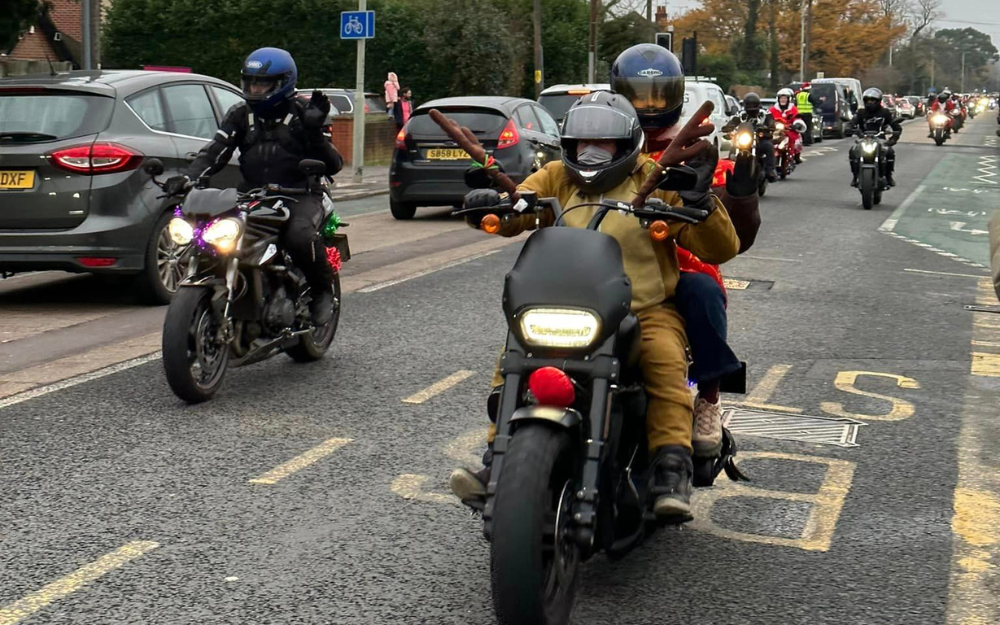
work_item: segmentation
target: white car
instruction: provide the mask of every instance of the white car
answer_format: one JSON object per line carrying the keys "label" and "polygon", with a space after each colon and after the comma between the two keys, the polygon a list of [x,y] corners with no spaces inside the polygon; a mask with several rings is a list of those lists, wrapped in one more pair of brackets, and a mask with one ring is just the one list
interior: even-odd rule
{"label": "white car", "polygon": [[723,153],[727,152],[731,146],[728,138],[721,130],[738,110],[733,110],[724,93],[718,85],[703,77],[686,77],[685,84],[684,105],[679,126],[684,125],[705,101],[711,100],[715,106],[709,120],[715,126],[715,130],[705,138],[712,142]]}

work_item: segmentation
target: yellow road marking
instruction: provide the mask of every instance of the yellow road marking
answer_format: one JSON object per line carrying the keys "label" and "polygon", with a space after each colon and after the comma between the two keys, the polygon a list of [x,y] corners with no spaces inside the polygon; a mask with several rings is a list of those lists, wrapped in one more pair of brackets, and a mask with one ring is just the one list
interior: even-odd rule
{"label": "yellow road marking", "polygon": [[1000,342],[990,341],[977,340],[973,340],[972,343],[973,346],[984,347],[1000,347]]}
{"label": "yellow road marking", "polygon": [[749,286],[751,281],[733,279],[731,278],[724,278],[723,281],[724,285],[727,290],[746,290]]}
{"label": "yellow road marking", "polygon": [[[692,501],[692,513],[695,519],[688,526],[728,539],[825,552],[830,548],[838,519],[853,479],[855,463],[838,459],[773,452],[741,452],[741,459],[748,460],[759,458],[786,460],[805,463],[827,465],[827,470],[823,482],[818,491],[813,493],[788,492],[763,489],[719,479],[712,490],[697,490]],[[731,497],[742,497],[812,503],[809,515],[800,538],[788,538],[734,531],[717,525],[711,519],[711,509],[717,501]]]}
{"label": "yellow road marking", "polygon": [[911,402],[890,396],[858,389],[854,386],[858,377],[863,376],[883,377],[895,380],[897,387],[907,389],[920,389],[920,384],[915,380],[905,376],[879,372],[853,371],[842,371],[837,374],[834,384],[836,388],[842,391],[861,396],[890,402],[892,407],[889,413],[881,415],[872,415],[850,412],[844,409],[843,404],[838,402],[821,402],[820,409],[834,416],[863,420],[867,419],[872,420],[899,421],[910,417],[914,415],[914,406]]}
{"label": "yellow road marking", "polygon": [[446,445],[444,455],[449,458],[470,467],[478,467],[481,463],[482,453],[485,449],[488,429],[484,427],[468,431],[455,438]]}
{"label": "yellow road marking", "polygon": [[729,404],[758,409],[801,414],[804,410],[797,408],[768,403],[771,397],[779,384],[792,368],[792,365],[780,364],[773,366],[768,370],[760,381],[742,401],[726,402]]}
{"label": "yellow road marking", "polygon": [[421,404],[453,387],[472,376],[474,372],[466,370],[461,370],[406,398],[402,400],[405,404]]}
{"label": "yellow road marking", "polygon": [[250,480],[249,483],[254,484],[272,485],[298,471],[331,454],[338,449],[352,442],[354,439],[344,438],[332,438],[267,472],[256,478]]}
{"label": "yellow road marking", "polygon": [[403,498],[437,504],[447,504],[456,506],[460,505],[459,500],[452,495],[425,490],[426,484],[432,479],[426,475],[404,474],[395,479],[391,486],[391,491]]}
{"label": "yellow road marking", "polygon": [[64,577],[47,585],[0,610],[0,625],[13,625],[25,619],[54,602],[65,597],[112,571],[160,546],[158,543],[149,541],[137,541],[129,543]]}
{"label": "yellow road marking", "polygon": [[[946,625],[991,625],[1000,622],[1000,605],[994,591],[1000,581],[1000,469],[995,461],[992,434],[995,417],[995,391],[979,388],[983,381],[972,377],[966,394],[957,444],[958,478],[954,494],[952,523],[953,549]],[[1000,356],[973,351],[972,376],[1000,376]],[[997,339],[997,332],[979,323],[973,323],[973,344]],[[990,279],[980,281],[977,304],[992,304],[995,297]]]}

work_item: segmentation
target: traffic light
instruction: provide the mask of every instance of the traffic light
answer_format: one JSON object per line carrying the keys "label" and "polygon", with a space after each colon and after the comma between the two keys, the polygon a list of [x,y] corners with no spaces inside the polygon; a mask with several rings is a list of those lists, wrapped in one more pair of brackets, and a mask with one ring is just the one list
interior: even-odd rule
{"label": "traffic light", "polygon": [[672,52],[673,33],[669,32],[663,33],[655,33],[655,44],[663,47],[668,50]]}
{"label": "traffic light", "polygon": [[697,36],[696,34],[691,38],[682,38],[682,48],[681,61],[686,76],[697,76]]}

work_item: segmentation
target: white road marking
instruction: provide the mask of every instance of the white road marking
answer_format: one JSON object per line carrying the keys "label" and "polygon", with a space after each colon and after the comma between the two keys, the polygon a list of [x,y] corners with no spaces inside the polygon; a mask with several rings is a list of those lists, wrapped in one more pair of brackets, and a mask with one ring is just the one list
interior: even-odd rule
{"label": "white road marking", "polygon": [[906,268],[902,271],[912,273],[936,275],[962,277],[966,277],[978,279],[981,279],[985,276],[981,275],[945,272],[941,272],[916,269]]}
{"label": "white road marking", "polygon": [[364,293],[368,293],[380,290],[417,278],[424,276],[494,254],[501,250],[497,249],[484,252],[467,257],[429,269],[414,273],[397,279],[375,284],[357,290],[357,292]]}
{"label": "white road marking", "polygon": [[925,185],[918,185],[914,191],[909,195],[880,227],[879,229],[884,232],[892,232],[903,214],[916,199],[925,189]]}
{"label": "white road marking", "polygon": [[405,404],[421,404],[453,387],[472,376],[474,372],[466,370],[461,370],[402,400]]}

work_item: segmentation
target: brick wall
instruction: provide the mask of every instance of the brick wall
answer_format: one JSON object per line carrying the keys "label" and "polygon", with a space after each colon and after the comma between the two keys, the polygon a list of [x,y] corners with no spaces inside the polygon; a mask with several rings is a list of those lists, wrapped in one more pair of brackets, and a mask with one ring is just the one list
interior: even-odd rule
{"label": "brick wall", "polygon": [[82,8],[79,0],[50,0],[50,5],[49,16],[53,23],[59,31],[76,40],[82,40]]}
{"label": "brick wall", "polygon": [[26,32],[21,40],[16,44],[14,48],[7,57],[13,60],[43,60],[47,57],[54,61],[59,60],[59,56],[52,47],[45,35],[36,27],[34,32]]}
{"label": "brick wall", "polygon": [[[385,162],[391,159],[397,130],[394,122],[384,119],[380,115],[373,118],[366,118],[365,131],[365,163]],[[339,116],[332,119],[331,128],[331,141],[348,164],[353,157],[353,130],[354,120],[353,116]]]}

